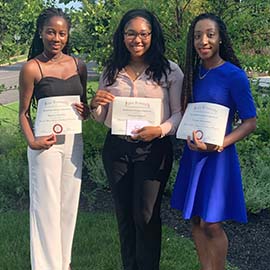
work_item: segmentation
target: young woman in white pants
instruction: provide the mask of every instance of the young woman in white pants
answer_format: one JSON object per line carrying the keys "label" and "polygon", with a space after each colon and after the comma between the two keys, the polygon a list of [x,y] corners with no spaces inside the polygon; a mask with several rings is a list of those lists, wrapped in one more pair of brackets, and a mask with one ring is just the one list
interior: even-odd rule
{"label": "young woman in white pants", "polygon": [[27,63],[23,67],[20,74],[20,123],[28,144],[28,151],[30,186],[30,224],[31,266],[33,270],[70,270],[72,244],[76,221],[80,190],[82,169],[83,145],[81,134],[75,134],[57,135],[58,129],[46,136],[35,136],[30,115],[30,107],[33,102],[39,103],[43,98],[52,97],[65,98],[65,96],[80,96],[81,101],[73,106],[84,120],[89,116],[89,109],[86,103],[86,89],[87,71],[84,63],[68,54],[68,45],[70,25],[70,21],[60,8],[47,8],[38,16],[36,31],[29,54]]}

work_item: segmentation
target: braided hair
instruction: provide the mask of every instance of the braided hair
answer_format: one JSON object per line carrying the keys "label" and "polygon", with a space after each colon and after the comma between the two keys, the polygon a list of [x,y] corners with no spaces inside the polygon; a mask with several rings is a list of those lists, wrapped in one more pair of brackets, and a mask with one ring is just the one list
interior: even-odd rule
{"label": "braided hair", "polygon": [[165,56],[165,43],[163,33],[159,22],[156,16],[149,11],[145,9],[132,9],[127,12],[122,18],[114,34],[113,39],[113,51],[107,62],[105,69],[104,76],[104,80],[105,78],[110,86],[115,82],[118,72],[128,64],[130,60],[130,53],[127,49],[124,43],[124,32],[127,25],[131,20],[137,17],[143,18],[149,23],[151,30],[151,46],[147,51],[144,56],[144,60],[149,66],[146,71],[146,74],[156,82],[159,84],[163,73],[167,81],[167,71],[171,71],[169,62]]}
{"label": "braided hair", "polygon": [[219,45],[219,53],[221,58],[226,61],[230,62],[235,65],[241,68],[240,63],[234,52],[230,38],[228,34],[227,29],[225,24],[219,17],[214,14],[210,13],[203,13],[196,17],[191,23],[188,33],[187,40],[186,55],[184,73],[185,74],[183,84],[183,89],[181,99],[182,110],[184,111],[186,108],[188,103],[192,101],[193,97],[193,85],[194,79],[200,63],[200,59],[195,49],[194,44],[194,31],[196,23],[201,20],[208,19],[214,21],[217,25],[219,31],[219,35],[222,42]]}
{"label": "braided hair", "polygon": [[[39,16],[38,17],[36,23],[36,29],[28,55],[28,60],[35,58],[38,55],[43,52],[44,47],[43,44],[40,34],[43,28],[49,20],[53,17],[60,17],[64,19],[67,23],[68,27],[68,31],[70,30],[71,26],[71,21],[69,17],[59,8],[48,8],[44,10],[43,10]],[[63,53],[68,54],[69,54],[69,37],[66,44],[66,45],[63,50]]]}

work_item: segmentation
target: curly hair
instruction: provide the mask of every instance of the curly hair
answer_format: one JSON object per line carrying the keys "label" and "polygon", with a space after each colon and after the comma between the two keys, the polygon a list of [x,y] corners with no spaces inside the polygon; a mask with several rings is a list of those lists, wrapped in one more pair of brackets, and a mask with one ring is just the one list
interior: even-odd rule
{"label": "curly hair", "polygon": [[144,18],[148,22],[151,29],[151,43],[150,47],[147,51],[144,56],[144,60],[149,66],[146,71],[146,74],[156,82],[159,83],[161,79],[162,75],[164,75],[167,81],[167,72],[172,70],[170,68],[169,62],[165,56],[165,43],[163,34],[160,23],[155,15],[149,11],[145,9],[133,9],[125,13],[120,22],[114,34],[113,39],[113,51],[107,62],[105,68],[104,77],[108,82],[108,86],[114,83],[116,79],[118,72],[128,64],[130,60],[130,54],[126,47],[124,43],[124,31],[128,23],[133,19],[139,17]]}
{"label": "curly hair", "polygon": [[196,17],[191,23],[188,33],[187,38],[186,55],[184,72],[185,76],[184,77],[182,94],[181,99],[182,110],[184,111],[186,108],[188,103],[193,100],[193,85],[194,79],[200,63],[200,59],[195,49],[194,44],[194,30],[196,25],[198,21],[206,19],[213,20],[211,21],[215,22],[218,28],[221,41],[223,41],[219,45],[219,53],[221,58],[226,61],[230,62],[235,65],[241,68],[240,63],[234,52],[230,38],[228,34],[226,26],[224,22],[219,17],[214,14],[210,13],[203,13]]}
{"label": "curly hair", "polygon": [[[42,52],[44,48],[42,40],[40,37],[40,34],[43,28],[49,20],[53,17],[60,17],[64,19],[67,23],[68,27],[68,33],[71,27],[71,21],[69,17],[59,8],[48,8],[44,10],[43,10],[39,16],[38,17],[36,23],[36,29],[28,55],[28,60],[35,58],[38,55]],[[67,43],[63,50],[63,53],[68,54],[69,54],[69,34],[68,37]]]}

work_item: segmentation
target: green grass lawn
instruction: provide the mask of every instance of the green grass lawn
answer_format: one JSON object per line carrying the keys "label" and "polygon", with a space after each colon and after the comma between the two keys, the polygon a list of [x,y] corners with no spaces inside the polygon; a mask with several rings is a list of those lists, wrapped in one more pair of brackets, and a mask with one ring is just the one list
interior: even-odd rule
{"label": "green grass lawn", "polygon": [[[88,213],[80,211],[78,217],[73,248],[73,270],[120,270],[121,268],[118,236],[114,214],[108,213]],[[28,212],[13,212],[0,213],[0,270],[30,270],[29,251],[29,223]],[[171,229],[165,226],[163,228],[163,239],[161,263],[160,270],[198,270],[199,267],[193,243],[188,239],[179,236]],[[229,267],[226,269],[235,270],[238,268]]]}
{"label": "green grass lawn", "polygon": [[4,125],[4,126],[12,128],[13,127],[17,127],[19,122],[18,116],[19,106],[18,102],[14,102],[6,105],[0,105],[0,125]]}

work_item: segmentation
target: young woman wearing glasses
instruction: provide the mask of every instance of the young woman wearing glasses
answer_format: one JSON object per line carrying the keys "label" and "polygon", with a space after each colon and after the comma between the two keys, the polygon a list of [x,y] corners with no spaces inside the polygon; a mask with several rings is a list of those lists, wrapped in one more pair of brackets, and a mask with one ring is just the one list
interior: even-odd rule
{"label": "young woman wearing glasses", "polygon": [[180,99],[182,86],[183,74],[178,65],[166,59],[164,55],[165,49],[163,36],[160,24],[155,16],[147,10],[138,9],[128,11],[122,18],[113,38],[113,51],[100,80],[99,89],[91,102],[92,115],[97,121],[102,122],[110,128],[112,117],[112,104],[115,96],[132,97],[157,98],[161,99],[161,121],[159,126],[145,126],[134,131],[133,136],[113,135],[109,129],[103,151],[103,161],[114,199],[120,237],[122,261],[124,270],[159,270],[161,239],[161,229],[160,208],[163,192],[170,173],[173,159],[171,142],[168,136],[175,133],[181,117]]}

